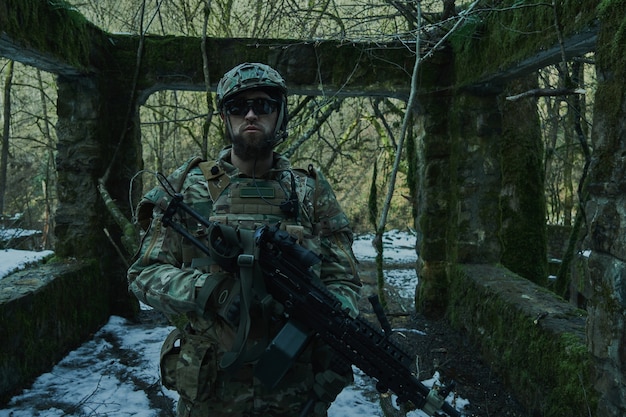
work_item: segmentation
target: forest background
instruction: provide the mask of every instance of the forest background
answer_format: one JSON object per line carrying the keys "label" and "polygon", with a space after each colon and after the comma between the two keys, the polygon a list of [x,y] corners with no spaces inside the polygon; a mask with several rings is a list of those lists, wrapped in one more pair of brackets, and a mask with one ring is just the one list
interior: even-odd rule
{"label": "forest background", "polygon": [[[439,47],[437,41],[453,30],[458,19],[473,19],[483,13],[507,12],[497,7],[474,9],[476,1],[432,0],[417,1],[329,0],[312,1],[290,0],[263,1],[209,0],[73,0],[55,2],[59,7],[74,8],[96,25],[111,33],[170,35],[195,37],[295,39],[308,42],[325,39],[379,43],[402,40],[411,51],[419,43],[425,49]],[[289,100],[290,136],[277,150],[291,157],[294,167],[306,167],[311,163],[321,169],[333,185],[339,199],[358,233],[375,230],[382,207],[388,201],[390,205],[386,227],[400,229],[414,226],[406,150],[401,147],[407,100],[379,97],[345,97],[335,94],[322,96],[291,96]],[[56,87],[54,75],[0,57],[2,141],[0,149],[0,216],[5,227],[42,230],[41,248],[53,249],[53,215],[56,204]],[[579,184],[584,177],[591,150],[587,139],[591,124],[591,109],[595,87],[593,55],[584,59],[545,68],[538,73],[540,88],[533,93],[539,97],[539,111],[544,141],[544,169],[548,224],[570,226],[576,214]],[[144,165],[143,178],[144,191],[154,186],[156,172],[169,173],[193,155],[213,157],[225,144],[222,121],[215,114],[215,97],[213,93],[171,90],[153,93],[141,108],[141,129]],[[417,123],[409,134],[418,141],[422,134]],[[576,94],[559,94],[572,84],[577,87]],[[12,247],[17,239],[7,239],[0,247]],[[545,7],[545,13],[553,13],[550,7]],[[548,28],[528,28],[538,31]]]}

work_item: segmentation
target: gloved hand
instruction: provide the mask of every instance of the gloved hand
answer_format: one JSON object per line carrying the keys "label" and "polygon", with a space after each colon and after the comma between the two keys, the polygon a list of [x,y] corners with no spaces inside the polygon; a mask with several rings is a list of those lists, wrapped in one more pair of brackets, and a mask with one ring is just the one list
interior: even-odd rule
{"label": "gloved hand", "polygon": [[337,396],[345,387],[353,382],[353,375],[351,369],[347,372],[338,373],[330,369],[315,374],[313,389],[318,399],[323,402],[330,403],[334,401]]}
{"label": "gloved hand", "polygon": [[350,317],[355,318],[359,315],[358,304],[358,294],[352,289],[343,285],[333,284],[329,284],[327,287],[332,294],[340,301],[343,309],[347,309]]}
{"label": "gloved hand", "polygon": [[335,400],[336,396],[343,390],[343,388],[353,382],[353,375],[351,365],[339,358],[336,352],[332,349],[318,337],[313,340],[312,357],[312,361],[314,376],[314,381],[313,390],[319,401],[323,402],[327,404]]}

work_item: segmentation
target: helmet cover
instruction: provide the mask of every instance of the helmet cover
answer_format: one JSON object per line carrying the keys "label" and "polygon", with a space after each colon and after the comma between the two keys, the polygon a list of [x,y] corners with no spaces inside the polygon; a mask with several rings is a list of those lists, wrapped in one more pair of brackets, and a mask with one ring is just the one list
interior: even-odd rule
{"label": "helmet cover", "polygon": [[[225,100],[229,97],[245,90],[254,89],[269,89],[278,90],[284,96],[288,93],[285,82],[281,75],[275,70],[267,65],[259,63],[244,63],[235,67],[226,73],[219,82],[217,88],[217,102],[219,110],[222,111]],[[282,102],[284,97],[278,97]]]}

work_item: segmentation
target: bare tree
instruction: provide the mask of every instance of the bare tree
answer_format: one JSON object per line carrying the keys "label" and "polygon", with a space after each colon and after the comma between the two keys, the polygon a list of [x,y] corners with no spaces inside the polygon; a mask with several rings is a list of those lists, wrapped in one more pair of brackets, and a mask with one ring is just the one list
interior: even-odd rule
{"label": "bare tree", "polygon": [[4,87],[3,125],[2,138],[2,148],[0,156],[0,219],[4,216],[5,197],[6,193],[8,165],[10,129],[11,121],[11,91],[13,82],[14,66],[14,62],[10,60],[7,65],[7,74],[5,78]]}
{"label": "bare tree", "polygon": [[50,128],[50,123],[48,115],[48,110],[46,90],[42,76],[41,71],[37,69],[36,73],[40,96],[42,117],[42,132],[44,136],[44,140],[47,144],[44,161],[44,170],[42,180],[42,185],[44,205],[42,239],[42,246],[49,249],[52,248],[51,239],[51,232],[53,229],[52,221],[56,198],[55,196],[56,186],[56,167],[54,154],[55,144],[55,140]]}

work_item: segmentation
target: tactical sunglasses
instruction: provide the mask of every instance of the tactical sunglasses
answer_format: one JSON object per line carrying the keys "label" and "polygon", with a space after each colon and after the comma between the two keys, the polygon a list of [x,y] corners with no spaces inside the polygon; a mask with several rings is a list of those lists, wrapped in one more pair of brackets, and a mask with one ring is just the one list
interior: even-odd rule
{"label": "tactical sunglasses", "polygon": [[225,112],[230,115],[245,116],[251,108],[256,115],[265,115],[273,113],[278,107],[279,102],[276,100],[268,98],[255,98],[253,99],[232,99],[225,102],[224,107]]}

